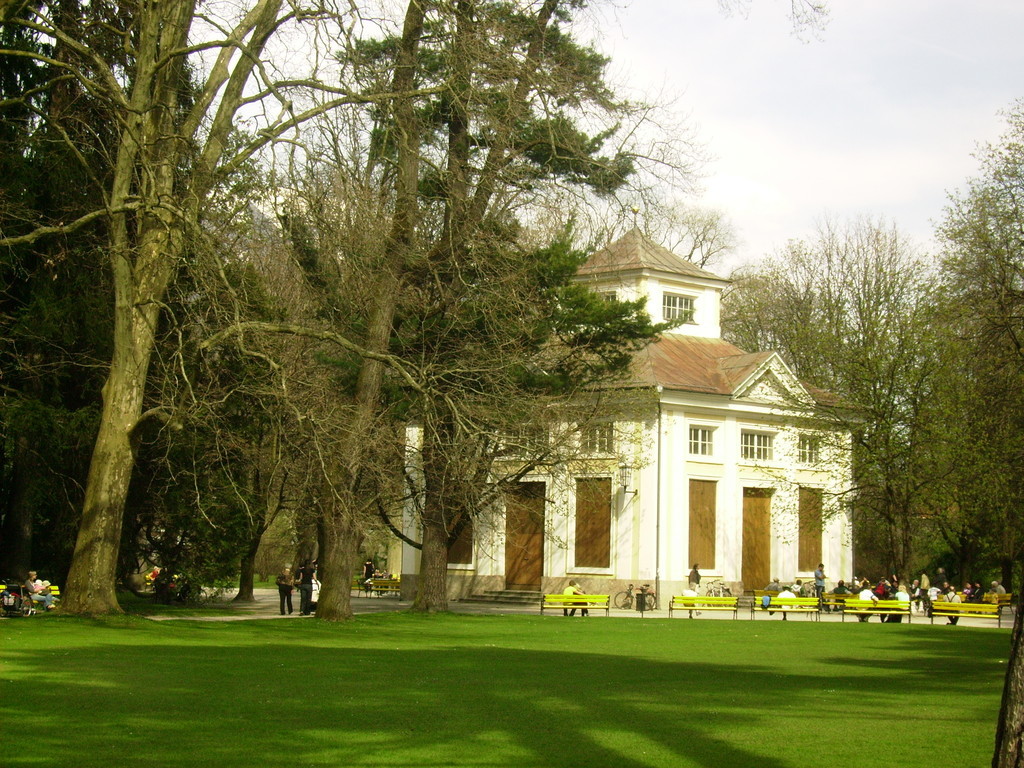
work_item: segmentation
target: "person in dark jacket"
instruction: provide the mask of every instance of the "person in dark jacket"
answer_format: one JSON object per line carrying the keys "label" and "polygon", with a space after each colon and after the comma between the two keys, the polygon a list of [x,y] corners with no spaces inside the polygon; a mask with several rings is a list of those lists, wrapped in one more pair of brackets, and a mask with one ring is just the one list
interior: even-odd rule
{"label": "person in dark jacket", "polygon": [[315,566],[307,562],[301,565],[297,574],[298,587],[300,595],[300,615],[311,615],[312,611],[312,605],[313,583],[315,571]]}
{"label": "person in dark jacket", "polygon": [[279,590],[280,612],[281,615],[286,615],[286,607],[288,615],[293,612],[292,599],[292,594],[295,582],[294,576],[290,568],[286,567],[276,578],[276,584]]}

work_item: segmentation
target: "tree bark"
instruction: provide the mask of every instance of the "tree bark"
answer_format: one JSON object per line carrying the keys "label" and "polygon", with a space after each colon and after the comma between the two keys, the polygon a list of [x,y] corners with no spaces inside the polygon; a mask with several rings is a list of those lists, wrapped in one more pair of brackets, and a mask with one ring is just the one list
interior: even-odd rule
{"label": "tree bark", "polygon": [[121,612],[115,594],[116,572],[125,504],[134,465],[133,433],[141,413],[146,380],[157,318],[156,300],[163,295],[162,290],[157,298],[140,308],[129,305],[125,299],[118,301],[115,323],[114,354],[109,375],[103,389],[103,408],[87,480],[82,518],[62,607],[66,612],[89,614]]}
{"label": "tree bark", "polygon": [[255,562],[261,540],[266,526],[260,526],[250,542],[250,546],[241,558],[240,565],[239,587],[237,592],[232,602],[254,602]]}
{"label": "tree bark", "polygon": [[448,533],[439,509],[432,512],[425,511],[422,517],[423,532],[420,565],[416,594],[412,608],[415,612],[441,612],[448,611],[447,575]]}
{"label": "tree bark", "polygon": [[[328,488],[327,493],[332,499],[318,517],[318,528],[320,548],[318,561],[322,591],[316,614],[318,618],[330,621],[351,619],[351,579],[355,571],[358,549],[362,539],[355,521],[360,472],[377,414],[385,364],[377,360],[364,359],[357,382],[354,413],[339,451],[343,463],[339,470],[335,488]],[[371,314],[366,347],[373,351],[386,351],[391,333],[397,285],[383,285]]]}
{"label": "tree bark", "polygon": [[351,516],[343,513],[322,517],[319,525],[320,553],[318,564],[319,576],[322,584],[315,617],[327,621],[344,621],[352,618],[351,595],[351,579],[356,569],[361,535]]}
{"label": "tree bark", "polygon": [[[340,451],[344,461],[335,484],[341,499],[334,500],[320,518],[320,564],[323,571],[323,609],[318,606],[317,617],[327,620],[343,620],[351,617],[350,586],[361,539],[354,521],[361,468],[367,443],[380,410],[380,394],[386,365],[380,359],[364,358],[357,378],[354,412]],[[385,353],[389,348],[402,274],[411,249],[418,219],[419,150],[420,132],[411,95],[395,100],[393,109],[399,141],[394,215],[388,241],[391,268],[382,270],[368,320],[365,347],[370,353]],[[414,84],[416,59],[422,35],[427,2],[410,0],[404,21],[402,39],[393,79],[393,89],[396,93],[411,92]]]}
{"label": "tree bark", "polygon": [[[1024,768],[1024,612],[1018,602],[1011,639],[1011,646],[995,740],[995,747],[992,763],[992,768]],[[1024,590],[1024,570],[1022,570],[1020,588]]]}
{"label": "tree bark", "polygon": [[[134,463],[133,434],[141,414],[149,365],[162,303],[179,258],[185,223],[163,203],[175,200],[178,165],[185,147],[172,126],[183,82],[184,60],[178,59],[166,64],[162,60],[168,50],[178,50],[186,43],[195,8],[194,0],[178,0],[150,6],[151,10],[140,14],[138,51],[131,93],[127,104],[111,183],[110,208],[119,212],[111,217],[109,257],[114,285],[114,321],[112,363],[104,386],[100,424],[88,474],[81,522],[63,604],[66,612],[88,614],[120,612],[115,593],[115,580],[124,510]],[[136,220],[129,221],[126,212],[135,198],[144,203]]]}
{"label": "tree bark", "polygon": [[422,458],[423,508],[420,518],[422,529],[422,539],[419,574],[416,585],[417,589],[412,610],[422,612],[448,611],[448,551],[453,538],[452,533],[453,523],[459,516],[455,510],[461,511],[466,503],[467,493],[473,493],[472,486],[481,479],[473,476],[468,467],[457,462],[457,429],[448,413],[427,412],[423,417],[421,454]]}

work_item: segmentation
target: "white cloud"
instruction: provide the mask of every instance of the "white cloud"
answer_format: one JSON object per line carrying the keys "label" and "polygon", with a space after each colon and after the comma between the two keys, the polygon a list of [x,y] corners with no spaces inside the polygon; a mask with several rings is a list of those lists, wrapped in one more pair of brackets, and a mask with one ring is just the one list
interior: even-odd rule
{"label": "white cloud", "polygon": [[1002,128],[997,112],[1024,95],[1024,50],[1015,39],[1024,24],[1024,3],[1006,0],[971,3],[953,0],[832,0],[831,22],[817,40],[802,42],[790,34],[786,3],[751,3],[747,18],[722,16],[715,0],[636,0],[601,30],[599,45],[613,56],[615,70],[632,85],[654,85],[679,96],[679,108],[690,113],[715,160],[708,166],[703,202],[722,209],[733,220],[746,244],[743,256],[751,259],[782,245],[788,238],[806,236],[826,211],[843,218],[867,214],[891,218],[909,235],[926,242],[945,204],[947,192],[962,185],[976,167],[971,155],[977,143],[995,140]]}

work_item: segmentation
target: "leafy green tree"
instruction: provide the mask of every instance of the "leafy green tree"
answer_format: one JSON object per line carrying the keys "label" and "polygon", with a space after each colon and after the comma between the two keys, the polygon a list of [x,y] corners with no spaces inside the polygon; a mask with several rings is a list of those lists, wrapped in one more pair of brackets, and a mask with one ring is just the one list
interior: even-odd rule
{"label": "leafy green tree", "polygon": [[[631,106],[617,101],[602,81],[606,60],[573,40],[568,30],[577,4],[548,2],[532,8],[523,4],[462,2],[446,22],[448,33],[442,51],[450,83],[420,125],[426,194],[418,199],[420,244],[415,273],[408,273],[409,299],[396,308],[395,339],[430,377],[419,377],[411,411],[421,424],[423,485],[421,565],[414,608],[423,611],[443,610],[447,604],[447,552],[465,523],[491,504],[494,487],[487,484],[500,445],[494,436],[507,434],[514,403],[576,385],[588,354],[606,340],[605,353],[615,346],[616,327],[595,325],[572,327],[586,310],[601,323],[621,312],[620,323],[638,308],[584,307],[584,299],[567,284],[579,262],[563,245],[531,252],[516,244],[521,227],[516,217],[554,185],[569,185],[598,194],[612,194],[633,174],[637,158],[628,153],[602,154],[614,128],[588,135],[580,128],[583,109],[611,120],[628,118]],[[435,161],[433,146],[444,150]],[[545,382],[534,372],[546,371]]]}
{"label": "leafy green tree", "polygon": [[781,351],[802,379],[833,393],[838,399],[835,406],[820,409],[825,422],[853,435],[855,497],[855,527],[869,526],[882,534],[886,571],[905,575],[914,564],[914,537],[928,511],[929,489],[937,479],[930,445],[941,436],[943,422],[932,419],[931,401],[940,369],[930,324],[932,301],[928,266],[894,227],[863,220],[843,228],[829,223],[812,242],[792,241],[782,253],[759,268],[737,275],[735,289],[725,298],[722,329],[728,338],[747,350],[774,349]]}
{"label": "leafy green tree", "polygon": [[[979,580],[982,574],[1001,574],[1002,584],[1013,584],[1017,562],[1024,551],[1024,524],[1019,513],[1024,487],[1019,470],[1024,453],[1022,414],[1024,410],[1018,372],[1005,361],[1013,355],[1004,343],[978,345],[969,326],[940,309],[943,315],[934,322],[944,331],[939,354],[947,361],[932,399],[933,418],[943,425],[944,438],[933,442],[937,480],[932,486],[931,521],[938,537],[955,559],[955,572],[965,579]],[[938,307],[948,307],[948,302],[940,301]]]}
{"label": "leafy green tree", "polygon": [[[404,19],[381,38],[360,40],[346,63],[348,76],[366,88],[401,94],[323,128],[330,141],[319,154],[332,160],[337,187],[348,194],[326,209],[331,227],[313,215],[326,211],[320,199],[305,198],[302,213],[313,223],[299,227],[291,215],[285,225],[318,306],[320,328],[282,324],[239,323],[230,335],[253,329],[301,332],[333,345],[348,413],[334,455],[341,457],[330,473],[330,514],[321,527],[320,560],[324,585],[318,616],[329,619],[347,617],[350,568],[367,504],[392,479],[369,485],[374,463],[394,468],[403,460],[375,447],[374,435],[395,435],[396,425],[411,417],[436,426],[426,431],[446,448],[430,453],[444,463],[454,424],[478,405],[468,396],[495,397],[487,378],[508,382],[537,366],[524,358],[524,341],[533,350],[565,329],[551,327],[550,307],[533,308],[531,300],[549,301],[552,260],[541,269],[540,246],[524,246],[525,222],[555,191],[570,187],[584,194],[609,194],[622,186],[640,161],[638,151],[613,141],[618,121],[635,119],[643,111],[615,100],[603,81],[604,58],[576,42],[570,33],[572,17],[585,4],[550,0],[540,3],[463,1],[452,4],[407,3]],[[431,597],[416,604],[427,611],[443,607],[443,563],[450,531],[430,537]],[[587,344],[594,350],[621,329],[590,329]],[[370,287],[364,302],[347,302],[354,280]],[[436,502],[437,484],[430,484],[428,509]],[[568,370],[572,350],[565,347],[562,364]]]}
{"label": "leafy green tree", "polygon": [[[1000,468],[984,476],[993,482],[992,492],[1009,491],[1002,496],[1012,516],[1019,516],[1021,454],[1019,449],[1020,411],[1016,406],[1024,381],[1024,207],[1024,102],[1017,102],[1006,112],[1007,130],[998,142],[979,149],[979,175],[967,181],[965,189],[952,196],[939,232],[945,247],[942,263],[947,307],[961,337],[965,355],[987,363],[977,371],[987,379],[977,387],[987,396],[979,411],[969,415],[993,429],[976,448],[985,461],[993,462]],[[1016,611],[1010,657],[997,729],[992,765],[996,768],[1024,765],[1024,611]],[[1011,537],[1003,536],[1002,557],[1015,556],[1019,567],[1021,553],[1015,531]],[[1017,593],[1024,589],[1024,568],[1019,569]],[[1000,469],[1011,463],[1012,475]],[[988,419],[996,414],[995,424]]]}
{"label": "leafy green tree", "polygon": [[[32,567],[63,583],[69,565],[88,462],[89,446],[98,418],[96,395],[103,380],[96,362],[110,355],[109,312],[101,298],[106,282],[97,248],[102,239],[94,234],[77,238],[21,241],[0,250],[0,552],[0,573],[18,575]],[[10,8],[18,23],[0,24],[0,50],[7,52],[0,73],[0,222],[8,238],[28,234],[40,222],[52,228],[103,205],[92,183],[104,173],[103,143],[112,134],[103,104],[77,82],[61,77],[61,62],[69,56],[63,40],[48,38],[26,23],[33,13],[25,7]],[[94,34],[96,47],[111,47],[110,37],[97,28]],[[64,2],[60,13],[74,15],[77,4]],[[62,129],[55,128],[53,117],[60,116]]]}
{"label": "leafy green tree", "polygon": [[[651,341],[663,327],[652,325],[641,302],[609,302],[572,280],[586,256],[563,239],[533,252],[489,253],[472,261],[480,271],[457,282],[439,281],[438,303],[425,303],[423,315],[401,318],[397,337],[407,357],[418,359],[436,375],[412,396],[411,411],[420,426],[419,464],[423,497],[419,515],[422,532],[421,562],[414,609],[430,611],[447,608],[447,554],[465,526],[496,507],[502,494],[529,471],[566,462],[574,442],[565,422],[575,399],[626,374],[634,352]],[[520,433],[529,424],[550,438],[520,442],[512,452],[520,461],[498,462],[509,454],[508,436]]]}
{"label": "leafy green tree", "polygon": [[952,196],[939,231],[945,246],[943,264],[949,313],[970,326],[979,341],[1004,342],[1015,357],[1024,358],[1024,264],[1021,259],[1024,234],[1020,227],[1024,203],[1021,197],[1024,174],[1024,102],[1018,102],[1006,113],[1007,130],[999,144],[983,147],[979,153],[980,170],[978,176],[968,181],[965,190]]}
{"label": "leafy green tree", "polygon": [[[317,69],[323,60],[311,56],[307,71],[291,72],[270,62],[270,51],[287,54],[287,45],[273,42],[283,35],[333,31],[346,23],[322,3],[285,4],[279,0],[254,0],[239,7],[203,6],[193,0],[170,0],[134,4],[16,3],[5,7],[2,28],[31,31],[62,44],[62,56],[49,58],[44,52],[0,49],[3,64],[23,56],[55,69],[46,86],[52,95],[69,82],[94,97],[113,136],[98,147],[106,165],[83,186],[98,203],[73,219],[30,218],[21,232],[0,238],[2,247],[32,245],[51,239],[93,235],[100,240],[113,295],[110,365],[106,372],[98,430],[85,487],[81,525],[66,587],[65,610],[80,614],[118,611],[114,588],[125,503],[134,466],[133,440],[144,414],[157,418],[168,415],[164,409],[145,409],[149,369],[168,288],[177,279],[191,245],[205,240],[204,221],[218,190],[254,155],[315,116],[345,103],[366,103],[382,96],[330,86]],[[75,162],[83,165],[80,136],[60,112],[35,113],[66,146]],[[242,145],[231,144],[236,122],[250,122],[256,126]],[[25,87],[16,99],[24,103],[36,92]],[[108,46],[97,43],[97,31],[117,44]]]}

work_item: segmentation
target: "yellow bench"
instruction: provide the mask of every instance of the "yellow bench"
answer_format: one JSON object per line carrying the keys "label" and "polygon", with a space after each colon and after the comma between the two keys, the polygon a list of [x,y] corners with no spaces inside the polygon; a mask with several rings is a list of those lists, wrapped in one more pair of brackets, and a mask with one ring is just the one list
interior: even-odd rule
{"label": "yellow bench", "polygon": [[909,624],[912,614],[910,601],[888,600],[865,600],[852,598],[845,601],[843,612],[843,622],[847,615],[866,616],[865,620],[871,616],[906,616]]}
{"label": "yellow bench", "polygon": [[401,586],[400,579],[378,579],[370,579],[367,587],[369,592],[377,594],[377,596],[383,596],[387,594],[391,594],[400,595],[401,591]]}
{"label": "yellow bench", "polygon": [[[51,593],[54,597],[59,598],[60,596],[60,589],[58,585],[51,584],[49,587]],[[0,582],[0,591],[7,589],[8,584]],[[24,586],[21,584],[13,584],[9,586],[14,586],[20,589],[24,590]]]}
{"label": "yellow bench", "polygon": [[999,594],[989,593],[984,594],[984,602],[994,604],[998,606],[1000,611],[1005,608],[1012,610],[1012,593]]}
{"label": "yellow bench", "polygon": [[607,616],[610,610],[610,595],[570,594],[545,594],[542,599],[540,607],[541,613],[549,609],[565,610],[578,609],[603,609]]}
{"label": "yellow bench", "polygon": [[771,614],[778,612],[782,613],[784,619],[791,613],[801,613],[806,614],[816,620],[820,620],[820,603],[816,597],[804,597],[782,598],[773,595],[769,605],[765,606],[759,602],[752,605],[750,618],[754,618],[758,610],[767,611]]}
{"label": "yellow bench", "polygon": [[936,616],[951,618],[965,617],[972,618],[993,618],[997,620],[997,626],[1001,628],[1001,619],[1002,613],[998,604],[990,603],[954,603],[938,600],[931,604],[931,624]]}
{"label": "yellow bench", "polygon": [[669,617],[671,618],[673,611],[688,611],[690,619],[694,617],[692,612],[713,611],[731,611],[734,615],[734,619],[737,618],[738,608],[738,597],[718,596],[673,596],[669,605]]}
{"label": "yellow bench", "polygon": [[822,609],[828,611],[842,611],[847,601],[851,599],[855,599],[857,595],[849,593],[823,593],[821,601]]}
{"label": "yellow bench", "polygon": [[353,577],[351,589],[362,592],[364,596],[370,596],[372,588],[368,582],[373,580],[364,580],[361,576]]}

